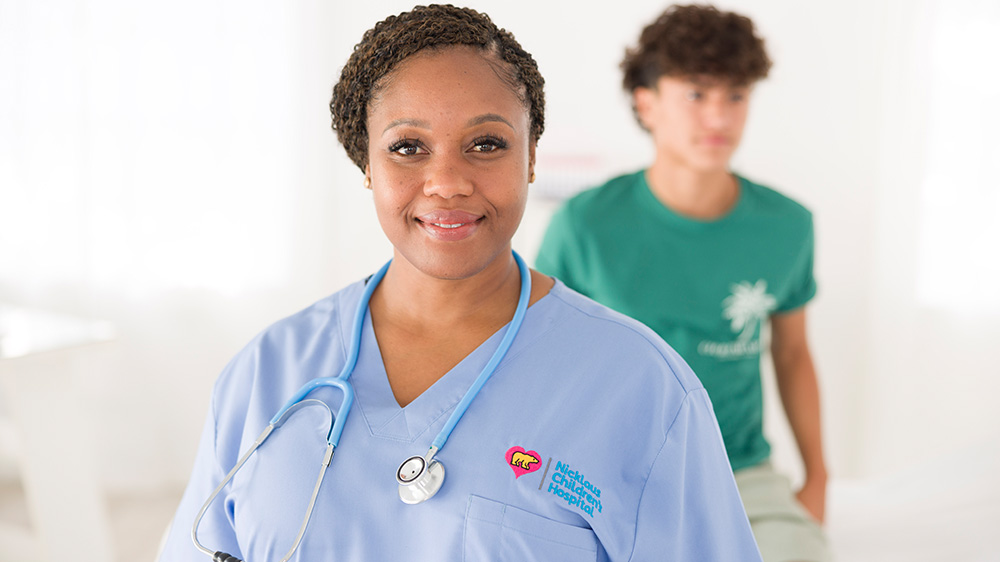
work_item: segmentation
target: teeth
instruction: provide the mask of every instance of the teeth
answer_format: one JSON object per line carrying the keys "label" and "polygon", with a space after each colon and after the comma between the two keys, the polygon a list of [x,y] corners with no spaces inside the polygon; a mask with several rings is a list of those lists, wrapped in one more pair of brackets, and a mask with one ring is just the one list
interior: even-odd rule
{"label": "teeth", "polygon": [[461,226],[464,226],[464,223],[456,224],[448,224],[432,223],[433,225],[441,228],[452,229],[457,228]]}

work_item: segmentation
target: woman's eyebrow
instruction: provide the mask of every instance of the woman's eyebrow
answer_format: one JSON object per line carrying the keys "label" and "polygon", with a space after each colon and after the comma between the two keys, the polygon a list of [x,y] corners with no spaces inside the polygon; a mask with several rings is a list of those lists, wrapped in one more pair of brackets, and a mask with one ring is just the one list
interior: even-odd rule
{"label": "woman's eyebrow", "polygon": [[[467,126],[474,126],[489,122],[496,122],[503,123],[515,131],[515,127],[505,118],[499,114],[491,113],[487,113],[475,117],[469,120]],[[406,125],[426,129],[431,129],[429,122],[414,118],[402,118],[391,121],[384,129],[383,134],[391,129],[402,125]]]}
{"label": "woman's eyebrow", "polygon": [[410,125],[418,128],[429,129],[431,125],[427,122],[422,120],[411,118],[403,118],[394,120],[387,125],[383,131],[383,135],[387,131],[395,127],[402,125]]}
{"label": "woman's eyebrow", "polygon": [[506,119],[500,115],[493,113],[488,113],[472,118],[468,123],[469,126],[479,125],[488,122],[499,122],[505,124],[513,130],[516,130],[514,126]]}

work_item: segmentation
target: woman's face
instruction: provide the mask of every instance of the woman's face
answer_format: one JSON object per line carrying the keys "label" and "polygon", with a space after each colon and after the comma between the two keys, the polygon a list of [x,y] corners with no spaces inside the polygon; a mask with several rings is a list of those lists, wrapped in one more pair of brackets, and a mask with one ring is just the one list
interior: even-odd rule
{"label": "woman's face", "polygon": [[444,279],[465,279],[494,264],[498,267],[509,265],[510,241],[521,220],[526,203],[528,180],[534,159],[534,142],[530,140],[530,120],[527,108],[478,51],[468,47],[451,47],[440,50],[423,51],[406,60],[389,76],[385,86],[372,101],[368,111],[369,159],[366,175],[370,178],[379,222],[394,247],[396,255],[425,274]]}

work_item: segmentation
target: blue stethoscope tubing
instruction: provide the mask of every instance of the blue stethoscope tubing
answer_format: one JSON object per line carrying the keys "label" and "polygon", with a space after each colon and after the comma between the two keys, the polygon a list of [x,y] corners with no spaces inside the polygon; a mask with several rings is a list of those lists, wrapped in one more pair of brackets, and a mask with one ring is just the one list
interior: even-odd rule
{"label": "blue stethoscope tubing", "polygon": [[[330,412],[333,422],[327,437],[328,445],[306,514],[294,543],[281,562],[287,562],[298,547],[304,534],[312,513],[320,487],[338,445],[354,399],[353,387],[348,380],[355,369],[360,351],[363,326],[372,294],[383,278],[392,262],[390,260],[369,279],[361,296],[352,326],[352,337],[347,359],[339,375],[335,377],[321,377],[308,381],[293,395],[275,415],[251,447],[239,460],[209,497],[195,518],[191,531],[191,537],[196,547],[219,562],[239,561],[226,553],[210,550],[197,540],[197,529],[208,508],[224,487],[274,430],[282,425],[289,415],[301,407],[314,403],[325,406]],[[520,292],[515,312],[505,331],[504,336],[490,360],[467,391],[433,442],[425,458],[427,464],[431,463],[435,454],[442,449],[456,426],[482,388],[502,361],[519,331],[528,307],[531,290],[530,270],[517,252],[511,251],[520,273]],[[335,387],[344,395],[336,416],[323,401],[305,398],[312,392],[320,387]]]}

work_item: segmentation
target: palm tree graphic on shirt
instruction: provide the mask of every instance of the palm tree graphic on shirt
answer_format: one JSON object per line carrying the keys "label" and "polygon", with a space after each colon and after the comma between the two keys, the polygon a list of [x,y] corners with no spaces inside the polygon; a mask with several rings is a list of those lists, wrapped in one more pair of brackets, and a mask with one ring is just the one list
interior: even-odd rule
{"label": "palm tree graphic on shirt", "polygon": [[731,285],[732,295],[723,300],[723,317],[731,321],[731,328],[733,332],[739,332],[738,341],[744,341],[749,340],[763,321],[776,306],[776,299],[771,295],[767,294],[767,282],[761,278],[755,284],[745,281]]}

